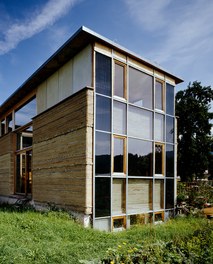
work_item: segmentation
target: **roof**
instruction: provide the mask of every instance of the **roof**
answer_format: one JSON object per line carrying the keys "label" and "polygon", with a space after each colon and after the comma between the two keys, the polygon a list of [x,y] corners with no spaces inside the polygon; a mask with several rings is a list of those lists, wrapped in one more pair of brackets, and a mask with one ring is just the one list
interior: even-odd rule
{"label": "roof", "polygon": [[13,93],[0,107],[0,112],[2,113],[9,110],[14,104],[18,103],[21,98],[22,98],[35,88],[67,62],[85,47],[91,43],[98,42],[105,45],[142,62],[144,64],[153,68],[174,79],[176,84],[183,82],[183,80],[164,69],[153,63],[141,57],[125,48],[110,40],[83,26],[73,35],[43,64]]}

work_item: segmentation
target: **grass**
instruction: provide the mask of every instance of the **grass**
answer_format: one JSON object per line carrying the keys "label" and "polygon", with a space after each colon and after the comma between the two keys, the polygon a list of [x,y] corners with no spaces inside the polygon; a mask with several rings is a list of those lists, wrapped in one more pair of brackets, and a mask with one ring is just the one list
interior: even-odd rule
{"label": "grass", "polygon": [[90,260],[103,258],[108,248],[112,248],[123,243],[127,243],[132,246],[144,242],[150,243],[160,240],[168,241],[181,239],[192,235],[195,230],[202,230],[207,224],[207,219],[188,218],[184,218],[170,221],[163,225],[135,227],[127,231],[116,233],[110,233],[102,232],[91,229],[85,229],[79,224],[72,220],[68,214],[63,212],[52,212],[42,213],[30,211],[18,212],[4,209],[0,209],[0,263],[17,263],[21,264],[30,263],[70,263],[77,264],[81,260]]}

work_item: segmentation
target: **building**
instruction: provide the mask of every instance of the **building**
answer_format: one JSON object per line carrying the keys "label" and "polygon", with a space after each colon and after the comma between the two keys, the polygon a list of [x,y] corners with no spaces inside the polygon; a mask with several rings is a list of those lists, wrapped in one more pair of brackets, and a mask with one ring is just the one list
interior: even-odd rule
{"label": "building", "polygon": [[173,215],[176,191],[175,181],[176,177],[176,158],[175,151],[176,147],[175,132],[174,87],[183,80],[98,34],[86,28],[82,27],[20,87],[0,106],[0,191],[1,201],[9,201],[15,198],[25,196],[31,197],[36,206],[52,203],[77,213],[83,220],[85,225],[90,221],[95,229],[110,230],[126,228],[136,223],[144,223],[161,221]]}

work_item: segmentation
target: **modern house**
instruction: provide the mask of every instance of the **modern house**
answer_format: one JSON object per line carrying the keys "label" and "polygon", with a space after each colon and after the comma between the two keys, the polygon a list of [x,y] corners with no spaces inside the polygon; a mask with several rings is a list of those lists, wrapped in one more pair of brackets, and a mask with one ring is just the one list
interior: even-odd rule
{"label": "modern house", "polygon": [[127,228],[135,224],[163,221],[174,214],[176,190],[176,143],[175,134],[176,128],[174,103],[175,85],[183,81],[180,78],[83,26],[74,35],[5,101],[0,107],[0,201],[8,201],[26,196],[30,197],[37,207],[49,203],[66,208],[75,213],[83,220],[85,225],[90,222],[94,228],[108,231],[118,229]]}

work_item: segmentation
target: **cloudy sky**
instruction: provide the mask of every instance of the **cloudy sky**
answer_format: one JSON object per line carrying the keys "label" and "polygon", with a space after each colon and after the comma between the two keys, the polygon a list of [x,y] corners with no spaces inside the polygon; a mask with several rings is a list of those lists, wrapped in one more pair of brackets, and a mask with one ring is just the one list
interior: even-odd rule
{"label": "cloudy sky", "polygon": [[42,64],[81,26],[85,26],[149,60],[157,64],[184,79],[185,83],[177,86],[177,90],[186,88],[188,83],[196,80],[201,81],[202,85],[213,85],[213,21],[212,17],[213,11],[213,0],[90,0],[0,0],[0,105]]}

